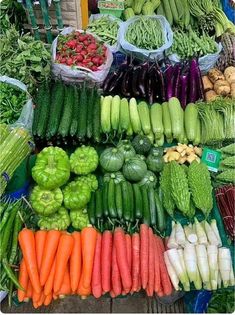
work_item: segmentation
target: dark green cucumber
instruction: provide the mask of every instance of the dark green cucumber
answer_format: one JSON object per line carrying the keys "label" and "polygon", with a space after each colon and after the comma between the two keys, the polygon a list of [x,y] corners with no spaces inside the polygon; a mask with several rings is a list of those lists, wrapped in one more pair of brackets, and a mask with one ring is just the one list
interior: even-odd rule
{"label": "dark green cucumber", "polygon": [[131,217],[130,208],[130,201],[129,192],[128,183],[126,181],[122,181],[124,182],[121,182],[122,194],[123,210],[123,216],[124,220],[129,221],[130,221]]}
{"label": "dark green cucumber", "polygon": [[122,198],[122,193],[121,184],[119,183],[115,185],[115,196],[114,194],[116,209],[118,218],[121,219],[122,219],[123,215],[123,211]]}
{"label": "dark green cucumber", "polygon": [[133,184],[132,186],[134,194],[134,198],[135,212],[135,218],[138,219],[142,219],[143,213],[143,205],[141,192],[140,188],[138,184]]}
{"label": "dark green cucumber", "polygon": [[74,90],[72,86],[68,86],[65,90],[65,100],[64,105],[63,112],[58,130],[57,134],[63,137],[63,138],[68,136],[70,128],[72,118],[73,114],[74,100]]}
{"label": "dark green cucumber", "polygon": [[156,226],[157,222],[157,217],[155,201],[155,193],[154,188],[149,187],[148,190],[149,209],[150,215],[150,223],[152,226]]}
{"label": "dark green cucumber", "polygon": [[95,93],[94,89],[96,88],[92,88],[89,95],[87,106],[87,133],[86,133],[88,138],[90,139],[92,136],[93,132],[92,128],[93,124],[93,113],[94,101]]}
{"label": "dark green cucumber", "polygon": [[115,183],[113,179],[112,178],[109,182],[108,189],[108,205],[109,215],[111,218],[115,218],[117,217],[117,213],[116,208],[114,194],[115,196]]}
{"label": "dark green cucumber", "polygon": [[32,132],[34,136],[37,135],[37,129],[38,123],[41,113],[41,105],[43,98],[43,97],[45,93],[45,83],[42,83],[39,87],[36,97],[35,102],[36,106],[35,106],[33,119]]}
{"label": "dark green cucumber", "polygon": [[109,216],[108,205],[108,182],[104,182],[103,189],[102,187],[102,192],[103,208],[103,212],[105,217],[108,217]]}
{"label": "dark green cucumber", "polygon": [[159,231],[162,232],[165,230],[166,226],[166,221],[164,209],[160,198],[159,195],[161,196],[161,190],[159,194],[158,195],[158,191],[155,191],[155,201],[157,216],[157,226]]}
{"label": "dark green cucumber", "polygon": [[37,125],[36,133],[38,137],[43,138],[45,137],[46,133],[48,118],[50,110],[51,101],[50,94],[50,87],[49,83],[45,83],[44,91],[44,95],[42,97],[39,102],[40,104],[40,114],[39,119]]}
{"label": "dark green cucumber", "polygon": [[130,222],[134,222],[135,221],[134,210],[134,195],[133,191],[132,184],[128,182],[127,184],[128,184],[129,195],[128,196],[130,199]]}
{"label": "dark green cucumber", "polygon": [[74,98],[73,111],[73,115],[70,128],[70,134],[71,136],[75,136],[77,132],[78,127],[78,123],[79,107],[80,106],[79,101],[79,96],[80,98],[79,91],[80,93],[79,88],[75,87],[74,88]]}
{"label": "dark green cucumber", "polygon": [[95,207],[96,205],[95,211],[95,215],[97,219],[99,219],[103,217],[103,210],[102,197],[102,193],[100,189],[98,189],[97,191],[96,189],[95,196]]}
{"label": "dark green cucumber", "polygon": [[100,132],[101,126],[100,127],[101,116],[100,118],[101,112],[101,99],[99,94],[97,90],[96,92],[95,98],[94,102],[93,113],[93,128],[92,126],[93,134],[93,138],[95,142],[99,143],[101,138]]}
{"label": "dark green cucumber", "polygon": [[95,194],[93,191],[91,194],[91,198],[89,203],[87,209],[89,220],[92,225],[95,225],[96,222],[95,213],[96,206],[95,201]]}
{"label": "dark green cucumber", "polygon": [[55,82],[52,88],[51,106],[50,111],[49,119],[48,121],[46,135],[47,139],[49,139],[54,136],[57,132],[60,122],[61,115],[63,111],[64,101],[64,86],[62,82],[60,81],[56,81],[58,82]]}
{"label": "dark green cucumber", "polygon": [[87,109],[88,93],[91,91],[87,91],[86,84],[84,83],[83,87],[82,87],[80,99],[79,113],[78,128],[77,135],[79,139],[80,140],[84,140],[87,130],[87,113],[88,113]]}
{"label": "dark green cucumber", "polygon": [[148,192],[146,187],[145,186],[141,186],[141,190],[143,205],[143,217],[142,222],[145,224],[150,225],[150,214],[149,207]]}

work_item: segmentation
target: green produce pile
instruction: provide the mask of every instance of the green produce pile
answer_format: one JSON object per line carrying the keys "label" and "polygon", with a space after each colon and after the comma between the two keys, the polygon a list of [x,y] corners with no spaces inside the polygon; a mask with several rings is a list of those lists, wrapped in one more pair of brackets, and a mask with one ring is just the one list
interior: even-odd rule
{"label": "green produce pile", "polygon": [[157,19],[149,17],[139,17],[139,19],[130,24],[127,29],[125,36],[126,41],[127,41],[131,44],[139,48],[145,49],[148,50],[155,50],[159,48],[164,44],[162,28],[161,24]]}
{"label": "green produce pile", "polygon": [[[85,210],[91,196],[91,192],[98,188],[98,182],[95,175],[90,174],[95,171],[98,165],[98,155],[93,147],[83,146],[78,148],[71,154],[70,158],[64,150],[58,147],[45,147],[37,156],[35,165],[32,169],[32,176],[37,184],[33,189],[30,196],[31,206],[39,218],[38,225],[41,229],[48,229],[66,230],[70,224],[77,229],[81,229],[88,225],[88,217]],[[70,171],[78,176],[71,181],[69,181],[71,175]]]}
{"label": "green produce pile", "polygon": [[227,313],[225,314],[232,313],[230,314],[234,313],[235,309],[235,294],[234,290],[220,290],[218,291],[213,293],[211,300],[209,302],[207,310],[207,313]]}
{"label": "green produce pile", "polygon": [[141,15],[139,14],[146,15],[154,15],[154,10],[156,13],[156,10],[159,6],[161,2],[160,0],[125,0],[125,9],[123,13],[123,16],[125,20],[127,20],[132,17],[136,15]]}
{"label": "green produce pile", "polygon": [[235,143],[233,143],[229,145],[221,148],[220,150],[222,153],[222,158],[220,162],[219,169],[219,173],[216,174],[216,180],[217,184],[221,185],[229,183],[235,183]]}
{"label": "green produce pile", "polygon": [[10,77],[15,78],[21,81],[27,85],[29,93],[35,92],[36,85],[48,78],[50,75],[50,63],[51,57],[50,53],[46,48],[44,43],[40,41],[35,41],[31,35],[27,34],[20,36],[20,34],[13,25],[11,28],[6,31],[4,35],[0,35],[0,69],[1,75],[6,75]]}
{"label": "green produce pile", "polygon": [[96,19],[89,23],[88,26],[87,31],[92,33],[97,36],[103,41],[111,46],[115,45],[117,42],[117,38],[119,27],[119,21],[116,19],[111,19],[107,16],[104,15],[99,18]]}
{"label": "green produce pile", "polygon": [[11,124],[16,121],[19,117],[21,113],[21,111],[27,100],[27,95],[25,92],[18,88],[12,85],[6,83],[0,82],[0,102],[1,106],[0,111],[0,119],[1,123],[4,123]]}
{"label": "green produce pile", "polygon": [[170,48],[168,52],[170,53],[177,54],[180,58],[185,59],[196,56],[200,57],[205,55],[210,54],[216,53],[218,48],[217,47],[215,40],[209,36],[205,34],[198,36],[196,32],[190,28],[189,31],[183,31],[179,29],[174,30],[173,44]]}

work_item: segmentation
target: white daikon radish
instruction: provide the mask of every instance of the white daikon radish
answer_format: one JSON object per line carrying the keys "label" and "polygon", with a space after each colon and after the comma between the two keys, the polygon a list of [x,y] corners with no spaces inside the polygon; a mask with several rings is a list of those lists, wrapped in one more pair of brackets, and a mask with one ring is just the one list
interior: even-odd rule
{"label": "white daikon radish", "polygon": [[198,239],[198,243],[202,245],[207,245],[208,243],[206,234],[202,225],[202,223],[200,223],[197,219],[196,217],[194,220],[195,221],[194,223],[195,229]]}
{"label": "white daikon radish", "polygon": [[181,264],[179,255],[177,249],[169,249],[171,250],[167,250],[167,254],[170,262],[176,273],[179,279],[183,286],[185,291],[188,290],[189,283],[188,282],[188,278],[187,274],[183,271],[183,268]]}
{"label": "white daikon radish", "polygon": [[186,239],[185,236],[184,230],[182,226],[178,221],[176,224],[175,231],[175,235],[176,241],[178,244],[179,245],[183,247],[185,246]]}
{"label": "white daikon radish", "polygon": [[213,219],[211,220],[211,224],[210,224],[214,232],[215,233],[218,240],[219,244],[218,246],[220,247],[222,246],[222,242],[219,232],[216,221],[217,220]]}
{"label": "white daikon radish", "polygon": [[188,241],[193,244],[196,244],[198,240],[197,234],[195,232],[191,223],[189,225],[185,226],[184,225],[184,229],[185,235]]}
{"label": "white daikon radish", "polygon": [[217,237],[212,228],[207,221],[204,221],[204,223],[206,234],[210,244],[213,245],[218,246],[219,244],[218,238]]}
{"label": "white daikon radish", "polygon": [[210,274],[210,281],[212,290],[216,290],[217,289],[218,279],[218,247],[215,245],[208,245],[207,248],[207,253],[209,266]]}
{"label": "white daikon radish", "polygon": [[167,247],[170,249],[174,248],[178,248],[179,247],[177,241],[176,243],[175,233],[175,229],[176,225],[174,221],[172,221],[172,230],[169,238],[167,243]]}
{"label": "white daikon radish", "polygon": [[217,286],[219,290],[221,287],[222,281],[220,272],[218,272],[218,286]]}
{"label": "white daikon radish", "polygon": [[209,273],[209,267],[208,262],[207,251],[205,245],[197,244],[199,245],[196,245],[197,263],[198,263],[199,272],[201,276],[202,281],[205,288],[209,287],[210,278]]}
{"label": "white daikon radish", "polygon": [[196,254],[195,245],[188,243],[187,243],[184,249],[184,260],[187,272],[190,282],[193,282],[196,289],[199,290],[202,288],[202,284],[200,276],[197,265],[197,258]]}
{"label": "white daikon radish", "polygon": [[188,282],[188,290],[186,291],[190,291],[190,286],[189,279],[187,273],[187,271],[184,260],[184,253],[183,255],[184,250],[182,249],[177,249],[179,257],[180,257],[180,262],[183,269],[183,271],[187,276],[188,280],[187,278]]}
{"label": "white daikon radish", "polygon": [[235,284],[234,272],[232,263],[232,259],[231,258],[230,271],[230,277],[229,284],[230,286],[234,286]]}
{"label": "white daikon radish", "polygon": [[230,277],[231,261],[231,256],[230,251],[228,248],[222,247],[220,248],[219,249],[219,269],[221,276],[222,281],[225,288],[229,286]]}
{"label": "white daikon radish", "polygon": [[166,251],[165,253],[164,251],[164,260],[167,268],[168,274],[174,287],[176,291],[180,290],[179,285],[179,279],[172,265],[171,264]]}

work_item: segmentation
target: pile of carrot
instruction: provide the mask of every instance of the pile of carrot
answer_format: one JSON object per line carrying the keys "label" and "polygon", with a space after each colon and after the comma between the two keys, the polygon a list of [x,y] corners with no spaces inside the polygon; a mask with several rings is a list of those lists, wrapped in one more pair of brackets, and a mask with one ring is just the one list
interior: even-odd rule
{"label": "pile of carrot", "polygon": [[140,233],[126,234],[122,228],[116,228],[113,233],[107,230],[102,233],[98,232],[92,227],[86,227],[80,232],[69,233],[55,230],[34,232],[29,229],[23,229],[19,234],[19,242],[23,256],[20,266],[19,281],[24,290],[18,290],[18,298],[20,302],[32,299],[33,305],[36,308],[42,305],[49,305],[53,299],[67,295],[76,294],[84,298],[91,294],[97,298],[108,292],[111,297],[137,292],[142,288],[146,290],[147,295],[151,296],[155,293],[159,296],[172,294],[172,285],[168,275],[163,256],[165,249],[161,238],[153,234],[153,230],[143,223],[140,227]]}

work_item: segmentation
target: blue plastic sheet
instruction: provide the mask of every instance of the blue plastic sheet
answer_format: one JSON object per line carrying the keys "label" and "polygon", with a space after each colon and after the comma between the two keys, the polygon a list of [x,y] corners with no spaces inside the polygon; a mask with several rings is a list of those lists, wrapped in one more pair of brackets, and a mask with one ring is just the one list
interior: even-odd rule
{"label": "blue plastic sheet", "polygon": [[212,292],[211,291],[201,290],[199,291],[191,291],[186,293],[184,297],[184,302],[188,313],[206,313],[209,302],[212,296]]}
{"label": "blue plastic sheet", "polygon": [[230,21],[231,20],[234,24],[235,22],[235,2],[231,0],[222,0],[221,3],[222,1],[223,10]]}

